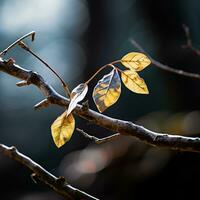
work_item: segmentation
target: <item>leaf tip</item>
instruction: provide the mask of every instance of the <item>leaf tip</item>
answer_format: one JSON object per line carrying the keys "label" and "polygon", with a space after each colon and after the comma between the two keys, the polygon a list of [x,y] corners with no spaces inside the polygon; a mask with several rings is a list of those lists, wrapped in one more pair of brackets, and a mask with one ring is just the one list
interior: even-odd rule
{"label": "leaf tip", "polygon": [[58,149],[62,147],[63,145],[64,144],[59,144],[54,142],[56,146]]}

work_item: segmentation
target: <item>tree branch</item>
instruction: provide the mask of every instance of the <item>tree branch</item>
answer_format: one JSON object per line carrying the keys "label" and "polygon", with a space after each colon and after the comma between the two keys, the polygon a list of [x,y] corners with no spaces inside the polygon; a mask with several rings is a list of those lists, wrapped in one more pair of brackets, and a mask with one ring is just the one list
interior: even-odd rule
{"label": "tree branch", "polygon": [[90,135],[84,131],[78,128],[76,128],[77,131],[81,133],[84,137],[97,144],[101,144],[112,140],[118,138],[120,135],[120,133],[113,134],[109,136],[102,138],[98,138],[94,136]]}
{"label": "tree branch", "polygon": [[200,74],[193,73],[184,71],[182,70],[176,69],[170,66],[163,64],[160,62],[154,59],[146,53],[144,49],[133,39],[130,39],[131,44],[135,47],[140,51],[148,55],[148,56],[152,63],[153,64],[157,67],[163,70],[179,75],[191,78],[200,80]]}
{"label": "tree branch", "polygon": [[189,49],[190,50],[198,56],[200,56],[200,50],[194,47],[192,43],[192,40],[190,35],[190,31],[189,27],[184,24],[183,23],[183,28],[185,33],[186,39],[186,44],[181,46],[184,47],[182,48]]}
{"label": "tree branch", "polygon": [[[122,135],[133,136],[148,144],[155,146],[161,147],[165,147],[176,150],[183,151],[197,152],[200,153],[200,138],[196,137],[186,137],[178,135],[173,135],[161,133],[157,133],[149,130],[141,126],[135,124],[131,122],[113,118],[96,112],[90,109],[86,109],[81,105],[77,105],[75,109],[75,113],[82,118],[88,121],[104,128],[121,134]],[[49,104],[55,104],[63,107],[67,107],[69,103],[69,99],[62,96],[55,91],[51,85],[50,85],[38,74],[29,70],[24,69],[19,66],[15,64],[8,64],[8,62],[0,59],[0,70],[10,75],[14,76],[18,78],[26,81],[30,84],[33,84],[39,88],[44,95],[48,100]]]}
{"label": "tree branch", "polygon": [[32,177],[34,177],[34,180],[38,180],[42,182],[49,187],[67,199],[72,200],[98,200],[98,199],[80,190],[75,188],[70,185],[65,181],[64,177],[58,177],[58,178],[50,173],[41,166],[28,157],[21,153],[14,147],[7,147],[6,145],[0,144],[0,152],[6,156],[22,164],[32,171],[33,172]]}
{"label": "tree branch", "polygon": [[34,41],[35,36],[35,32],[33,31],[32,31],[28,33],[18,39],[14,42],[1,52],[0,53],[0,57],[3,53],[4,56],[6,54],[8,50],[9,50],[19,43],[21,41],[30,36],[31,36],[31,40]]}

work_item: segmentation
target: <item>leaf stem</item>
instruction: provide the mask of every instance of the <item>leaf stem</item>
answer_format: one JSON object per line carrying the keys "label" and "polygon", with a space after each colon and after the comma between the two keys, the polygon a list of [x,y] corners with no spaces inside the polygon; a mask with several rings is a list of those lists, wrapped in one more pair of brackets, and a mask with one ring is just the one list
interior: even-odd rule
{"label": "leaf stem", "polygon": [[27,51],[35,57],[44,64],[47,68],[51,70],[61,82],[67,96],[70,96],[70,91],[68,86],[65,82],[55,70],[46,62],[30,49],[25,43],[20,41],[19,43],[18,41],[19,46],[23,49]]}
{"label": "leaf stem", "polygon": [[115,69],[122,73],[123,73],[123,71],[117,67],[115,67]]}
{"label": "leaf stem", "polygon": [[0,57],[3,53],[5,55],[7,52],[9,50],[24,39],[30,36],[31,36],[31,40],[34,41],[35,35],[35,31],[32,31],[24,35],[18,39],[10,45],[0,53]]}
{"label": "leaf stem", "polygon": [[110,67],[115,68],[114,64],[121,62],[119,61],[121,60],[117,60],[115,61],[114,61],[108,64],[106,64],[98,69],[85,83],[85,84],[89,84],[89,82],[93,81],[91,80],[95,78],[97,74],[107,67]]}

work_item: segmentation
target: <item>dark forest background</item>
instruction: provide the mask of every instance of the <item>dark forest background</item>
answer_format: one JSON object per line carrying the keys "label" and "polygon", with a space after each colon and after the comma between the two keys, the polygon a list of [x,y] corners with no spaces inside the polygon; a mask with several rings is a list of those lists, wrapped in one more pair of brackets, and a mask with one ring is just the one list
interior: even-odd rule
{"label": "dark forest background", "polygon": [[[36,39],[34,43],[26,41],[35,51],[60,73],[71,88],[88,79],[100,66],[120,58],[127,53],[136,50],[130,43],[130,38],[134,38],[152,57],[175,68],[191,72],[200,73],[200,58],[190,51],[182,48],[186,41],[183,24],[189,26],[194,47],[200,48],[200,0],[172,0],[166,1],[152,0],[103,0],[99,1],[89,0],[42,0],[19,1],[13,0],[0,0],[0,49],[3,49],[20,36],[32,30],[36,30]],[[65,176],[69,183],[101,199],[111,200],[126,199],[141,199],[145,197],[157,199],[161,197],[181,199],[187,198],[192,199],[198,196],[200,173],[200,155],[193,153],[179,152],[155,148],[146,145],[133,138],[124,138],[101,145],[92,145],[76,131],[70,141],[62,149],[57,149],[53,142],[50,131],[50,125],[63,110],[55,106],[35,112],[33,106],[43,98],[39,91],[32,86],[21,88],[15,87],[16,79],[1,72],[0,77],[0,142],[9,145],[14,145],[22,152],[29,156],[48,170],[57,175]],[[185,135],[200,136],[200,90],[200,81],[183,77],[162,71],[152,64],[141,73],[149,88],[150,92],[148,96],[134,94],[123,87],[121,96],[117,104],[107,110],[105,114],[110,116],[135,122],[155,131],[167,132]],[[0,155],[0,200],[57,200],[63,199],[43,186],[34,184],[30,178],[30,172],[22,166]],[[38,72],[63,95],[63,91],[60,82],[40,63],[17,46],[7,54],[6,58],[13,57],[19,65]],[[86,121],[76,118],[76,126],[94,135],[101,137],[111,134],[108,131],[87,123]],[[90,107],[96,110],[91,97],[93,87],[106,71],[100,74],[92,83],[87,97]]]}

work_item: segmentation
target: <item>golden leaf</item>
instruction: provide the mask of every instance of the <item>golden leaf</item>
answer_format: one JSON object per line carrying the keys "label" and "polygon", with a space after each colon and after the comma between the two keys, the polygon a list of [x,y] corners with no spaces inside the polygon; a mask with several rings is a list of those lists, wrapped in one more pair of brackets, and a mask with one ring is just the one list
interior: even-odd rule
{"label": "golden leaf", "polygon": [[87,93],[88,89],[88,85],[84,83],[79,84],[76,88],[75,87],[72,91],[70,95],[70,101],[67,112],[67,116],[71,113],[76,106],[78,102],[82,101]]}
{"label": "golden leaf", "polygon": [[151,62],[149,58],[145,55],[142,53],[133,52],[129,53],[122,57],[121,62],[124,66],[134,71],[140,71],[147,67],[147,66],[152,63]]}
{"label": "golden leaf", "polygon": [[56,119],[51,126],[51,131],[54,142],[58,148],[59,148],[64,145],[67,141],[69,141],[74,131],[75,126],[75,122],[74,118],[72,114],[67,115],[66,111]]}
{"label": "golden leaf", "polygon": [[144,80],[139,76],[137,72],[130,70],[126,70],[121,72],[121,77],[124,84],[128,89],[136,93],[143,94],[149,94],[149,92],[146,84]]}
{"label": "golden leaf", "polygon": [[99,80],[93,91],[93,99],[99,111],[99,112],[103,112],[105,110],[110,106],[114,104],[118,99],[121,93],[121,83],[119,75],[117,70],[115,69],[113,69],[110,73],[104,76],[103,77],[101,80]]}

